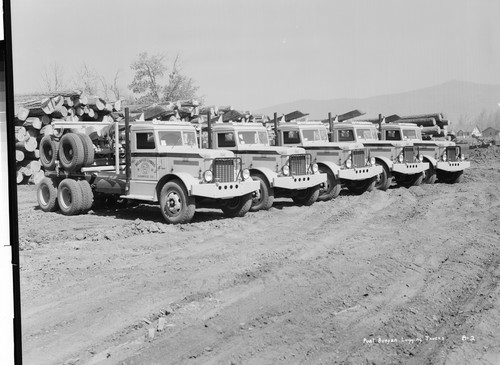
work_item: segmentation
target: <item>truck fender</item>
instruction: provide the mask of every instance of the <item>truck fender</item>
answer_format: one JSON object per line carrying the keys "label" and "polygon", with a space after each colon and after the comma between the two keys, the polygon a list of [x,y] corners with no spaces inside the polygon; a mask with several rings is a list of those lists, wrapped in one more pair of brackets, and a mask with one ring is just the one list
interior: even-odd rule
{"label": "truck fender", "polygon": [[334,175],[337,180],[339,178],[340,166],[330,161],[316,161],[316,162],[318,165],[318,167],[325,167],[331,171]]}
{"label": "truck fender", "polygon": [[277,176],[277,173],[268,168],[264,167],[259,167],[257,168],[250,168],[250,174],[252,175],[256,173],[260,173],[260,174],[264,175],[268,182],[270,187],[273,187],[274,181],[274,180]]}
{"label": "truck fender", "polygon": [[157,189],[155,191],[155,196],[156,200],[159,200],[159,193],[162,187],[165,183],[174,179],[178,179],[182,181],[182,182],[185,186],[189,196],[191,195],[191,187],[195,184],[199,184],[200,182],[199,180],[195,178],[191,175],[187,173],[179,172],[180,173],[168,174],[166,175],[161,178],[157,185]]}
{"label": "truck fender", "polygon": [[376,157],[376,163],[380,164],[381,163],[385,164],[389,169],[390,170],[392,170],[393,166],[393,162],[388,158],[386,157],[382,157]]}
{"label": "truck fender", "polygon": [[432,157],[427,155],[423,155],[423,162],[429,162],[434,167],[438,166],[437,165],[437,161],[438,162],[435,158]]}

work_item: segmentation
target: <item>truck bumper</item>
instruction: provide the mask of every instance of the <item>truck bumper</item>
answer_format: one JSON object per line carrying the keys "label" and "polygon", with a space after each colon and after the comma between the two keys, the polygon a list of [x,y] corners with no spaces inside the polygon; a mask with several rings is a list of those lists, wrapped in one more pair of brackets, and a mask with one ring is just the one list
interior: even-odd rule
{"label": "truck bumper", "polygon": [[301,190],[309,188],[326,182],[327,178],[327,175],[323,173],[317,173],[313,175],[309,175],[287,176],[277,177],[273,180],[272,185],[275,188],[291,189],[296,190]]}
{"label": "truck bumper", "polygon": [[439,161],[441,162],[437,162],[436,167],[437,170],[441,170],[451,172],[461,171],[465,169],[470,167],[470,162],[468,161],[452,162],[447,162]]}
{"label": "truck bumper", "polygon": [[408,164],[402,163],[394,163],[393,166],[392,171],[397,173],[406,174],[415,174],[423,172],[428,169],[429,169],[429,163],[425,162],[421,162],[423,163],[412,163]]}
{"label": "truck bumper", "polygon": [[190,195],[204,197],[209,198],[220,199],[231,198],[241,196],[257,191],[260,187],[260,183],[249,179],[243,182],[240,181],[236,182],[220,183],[198,184],[191,187]]}
{"label": "truck bumper", "polygon": [[346,180],[366,180],[381,174],[383,170],[383,166],[375,165],[377,166],[365,167],[361,168],[341,169],[339,172],[339,178]]}

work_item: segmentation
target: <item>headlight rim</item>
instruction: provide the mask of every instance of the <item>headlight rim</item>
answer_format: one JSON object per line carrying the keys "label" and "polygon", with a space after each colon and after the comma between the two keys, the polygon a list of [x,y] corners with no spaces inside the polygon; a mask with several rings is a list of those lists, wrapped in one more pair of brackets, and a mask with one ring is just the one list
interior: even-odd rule
{"label": "headlight rim", "polygon": [[206,183],[210,183],[213,182],[213,172],[210,170],[206,170],[203,174],[203,178]]}

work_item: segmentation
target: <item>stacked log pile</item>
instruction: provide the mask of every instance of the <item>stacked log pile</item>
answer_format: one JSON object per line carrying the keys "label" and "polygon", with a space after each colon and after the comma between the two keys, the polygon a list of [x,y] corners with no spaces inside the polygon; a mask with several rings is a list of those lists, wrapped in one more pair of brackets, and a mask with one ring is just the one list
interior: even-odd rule
{"label": "stacked log pile", "polygon": [[108,102],[96,96],[87,96],[78,91],[66,91],[61,92],[38,95],[31,99],[16,104],[15,128],[17,173],[16,177],[18,184],[25,183],[38,183],[44,175],[43,167],[41,166],[39,144],[43,137],[55,134],[52,125],[53,120],[76,121],[107,121],[114,120],[112,114],[121,112],[122,108],[121,101]]}
{"label": "stacked log pile", "polygon": [[449,125],[449,121],[445,119],[442,113],[435,113],[433,114],[425,114],[402,116],[403,117],[395,116],[391,116],[391,121],[397,122],[412,123],[417,125],[421,127],[422,137],[424,139],[436,138],[443,137],[447,137],[447,126]]}

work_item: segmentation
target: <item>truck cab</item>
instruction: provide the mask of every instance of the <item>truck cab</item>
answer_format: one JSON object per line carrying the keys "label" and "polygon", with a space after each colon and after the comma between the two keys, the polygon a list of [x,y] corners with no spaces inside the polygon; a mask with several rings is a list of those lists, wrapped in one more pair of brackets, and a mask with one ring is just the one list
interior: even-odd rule
{"label": "truck cab", "polygon": [[319,195],[319,190],[326,181],[326,175],[318,172],[318,166],[312,159],[311,155],[302,148],[298,147],[289,147],[271,146],[268,136],[268,131],[262,124],[256,123],[218,123],[211,126],[213,147],[232,151],[242,162],[242,166],[250,171],[251,177],[260,184],[260,188],[253,200],[252,211],[270,209],[275,198],[283,197],[292,199],[295,203],[303,205],[311,205],[316,201]]}
{"label": "truck cab", "polygon": [[366,191],[371,191],[374,187],[378,176],[382,171],[380,166],[375,165],[375,161],[370,154],[369,150],[360,143],[352,141],[329,142],[327,128],[320,122],[289,122],[278,124],[278,137],[281,145],[288,146],[303,147],[312,157],[313,162],[317,163],[320,171],[327,174],[327,184],[321,191],[318,199],[324,201],[329,200],[338,196],[343,185],[355,194],[361,194]]}
{"label": "truck cab", "polygon": [[419,147],[414,145],[412,141],[395,139],[391,134],[379,141],[377,128],[375,124],[368,122],[361,122],[353,121],[349,122],[334,122],[331,134],[332,141],[348,141],[361,143],[370,150],[371,156],[375,158],[376,164],[384,168],[376,185],[379,190],[388,190],[394,179],[398,185],[408,187],[421,184],[424,178],[424,172],[429,168],[429,164],[423,161],[423,157],[419,152]]}
{"label": "truck cab", "polygon": [[[253,196],[259,189],[259,183],[251,179],[249,170],[243,168],[241,158],[236,157],[232,151],[202,149],[198,147],[195,128],[188,122],[156,121],[137,121],[125,126],[127,133],[120,133],[118,122],[111,123],[108,129],[101,124],[101,136],[93,141],[85,137],[86,122],[57,123],[53,126],[61,131],[62,137],[57,142],[60,157],[85,162],[72,164],[70,168],[58,161],[54,169],[46,173],[48,180],[38,188],[39,203],[43,210],[53,210],[59,208],[66,214],[77,214],[89,209],[95,196],[110,196],[122,199],[159,203],[164,219],[170,223],[186,223],[191,221],[197,207],[219,207],[229,217],[243,216],[250,208]],[[58,204],[51,204],[55,186]],[[92,161],[79,155],[89,153],[92,148]],[[83,186],[79,191],[70,179]],[[83,140],[90,141],[85,149],[82,144]],[[108,158],[103,158],[101,154],[108,154]],[[112,147],[102,149],[102,145]],[[94,158],[97,150],[99,158]],[[81,132],[74,132],[80,127]]]}
{"label": "truck cab", "polygon": [[426,172],[425,183],[434,183],[437,179],[446,183],[454,183],[459,182],[465,168],[470,168],[470,163],[462,152],[461,147],[450,141],[438,140],[423,140],[420,127],[412,123],[389,123],[381,125],[381,134],[382,140],[398,140],[411,142],[418,150],[423,157],[423,161],[429,163],[429,168]]}

